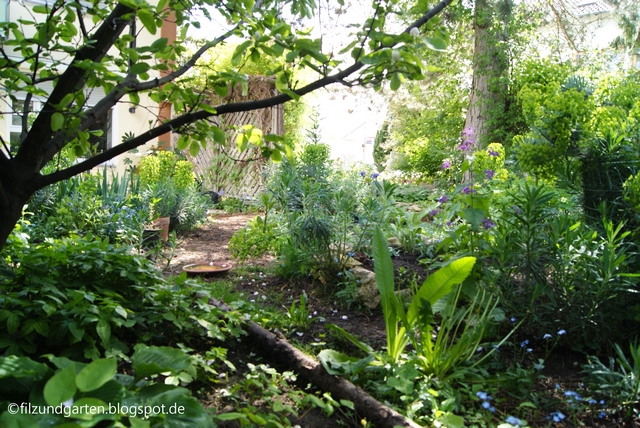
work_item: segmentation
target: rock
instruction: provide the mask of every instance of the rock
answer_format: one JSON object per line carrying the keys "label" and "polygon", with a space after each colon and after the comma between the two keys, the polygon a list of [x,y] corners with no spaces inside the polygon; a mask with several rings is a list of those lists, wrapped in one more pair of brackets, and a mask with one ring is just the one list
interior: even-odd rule
{"label": "rock", "polygon": [[393,248],[395,248],[397,249],[402,247],[400,240],[396,237],[391,237],[389,238],[388,239],[388,245]]}
{"label": "rock", "polygon": [[368,308],[373,309],[379,305],[381,300],[377,284],[375,277],[375,273],[361,267],[354,267],[351,271],[356,280],[360,281],[360,286],[357,292],[357,299]]}

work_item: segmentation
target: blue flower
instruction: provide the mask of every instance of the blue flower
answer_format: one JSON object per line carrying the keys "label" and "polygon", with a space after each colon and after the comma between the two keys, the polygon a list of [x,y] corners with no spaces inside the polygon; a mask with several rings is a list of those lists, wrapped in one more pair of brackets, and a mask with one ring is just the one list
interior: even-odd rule
{"label": "blue flower", "polygon": [[513,425],[520,426],[524,425],[523,424],[522,420],[519,419],[513,416],[508,416],[506,419],[506,423]]}
{"label": "blue flower", "polygon": [[529,340],[525,340],[519,344],[521,345],[520,346],[523,348],[527,345],[529,344]]}
{"label": "blue flower", "polygon": [[485,401],[482,403],[482,407],[486,409],[489,409],[491,407],[491,403],[487,401]]}
{"label": "blue flower", "polygon": [[379,173],[371,173],[370,176],[371,179],[374,180],[379,176]]}
{"label": "blue flower", "polygon": [[599,404],[601,405],[605,405],[605,400],[600,400]]}
{"label": "blue flower", "polygon": [[354,257],[356,253],[354,252],[347,252],[347,256],[350,257]]}
{"label": "blue flower", "polygon": [[571,391],[566,391],[564,394],[565,396],[570,398],[572,397],[577,401],[581,401],[582,399],[582,398],[577,392]]}
{"label": "blue flower", "polygon": [[476,391],[476,395],[479,399],[484,400],[490,400],[492,399],[487,393],[482,391],[478,391],[477,393]]}
{"label": "blue flower", "polygon": [[512,322],[516,322],[517,319],[515,317],[511,317],[510,320]]}
{"label": "blue flower", "polygon": [[606,417],[607,416],[607,412],[603,411],[599,413],[598,417],[601,418],[601,419]]}
{"label": "blue flower", "polygon": [[548,339],[552,338],[552,335],[547,333],[547,335],[546,333],[543,337],[543,339]]}
{"label": "blue flower", "polygon": [[360,177],[365,177],[366,173],[367,172],[361,171],[358,173],[362,176]]}
{"label": "blue flower", "polygon": [[561,421],[565,419],[565,415],[559,411],[555,411],[557,412],[552,412],[550,415],[556,423]]}
{"label": "blue flower", "polygon": [[566,334],[566,331],[563,329],[559,330],[557,333],[558,335],[562,335]]}
{"label": "blue flower", "polygon": [[593,404],[597,404],[597,400],[593,399],[589,399],[588,402],[588,404],[593,405]]}

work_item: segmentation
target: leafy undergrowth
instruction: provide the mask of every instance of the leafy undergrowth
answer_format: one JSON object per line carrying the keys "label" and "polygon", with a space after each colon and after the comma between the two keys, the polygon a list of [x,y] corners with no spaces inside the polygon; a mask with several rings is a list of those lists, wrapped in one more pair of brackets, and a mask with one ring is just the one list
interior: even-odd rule
{"label": "leafy undergrowth", "polygon": [[[509,420],[516,426],[518,421],[533,427],[562,426],[611,427],[640,426],[636,418],[628,417],[619,409],[612,408],[596,394],[590,392],[583,379],[582,366],[588,361],[586,356],[545,340],[528,341],[515,335],[509,343],[503,344],[489,365],[472,376],[451,384],[435,402],[453,409],[453,413],[464,415],[466,426],[497,426]],[[363,358],[367,355],[329,325],[336,325],[376,350],[382,350],[386,345],[385,324],[381,309],[369,310],[360,305],[342,300],[327,292],[321,284],[310,281],[285,281],[270,273],[269,268],[245,266],[234,270],[224,278],[204,278],[216,290],[213,294],[264,327],[281,333],[294,345],[314,356],[324,349],[332,349],[356,358]],[[249,419],[249,413],[265,420],[275,415],[281,419],[283,414],[291,424],[305,427],[366,426],[366,420],[345,406],[307,385],[301,385],[293,374],[277,362],[264,360],[260,349],[255,349],[249,340],[243,339],[229,345],[227,357],[236,369],[222,375],[216,385],[202,386],[197,395],[204,405],[231,420],[218,422],[224,427],[263,422]],[[405,413],[409,397],[391,394],[396,399],[391,401],[383,378],[361,374],[349,379],[383,401],[389,401],[401,412]],[[397,267],[411,270],[409,258],[403,256]]]}

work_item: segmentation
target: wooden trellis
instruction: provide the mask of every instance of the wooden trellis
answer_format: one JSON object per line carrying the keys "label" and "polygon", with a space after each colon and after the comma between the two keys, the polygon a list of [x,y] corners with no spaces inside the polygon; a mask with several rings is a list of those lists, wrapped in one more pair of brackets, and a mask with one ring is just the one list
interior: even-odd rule
{"label": "wooden trellis", "polygon": [[[249,124],[262,130],[264,134],[282,134],[284,129],[284,118],[282,105],[270,108],[222,115],[215,119],[216,123],[226,134],[226,144],[222,145],[211,142],[194,157],[189,157],[194,165],[196,175],[206,190],[212,190],[225,195],[240,198],[251,199],[263,188],[263,170],[267,161],[261,155],[261,150],[253,146],[240,153],[235,142],[238,133],[236,129]],[[237,93],[224,98],[223,102],[261,99],[273,96],[276,92],[274,83],[264,78],[258,77],[250,77],[248,95],[243,97]],[[220,99],[213,99],[214,104],[220,104]]]}

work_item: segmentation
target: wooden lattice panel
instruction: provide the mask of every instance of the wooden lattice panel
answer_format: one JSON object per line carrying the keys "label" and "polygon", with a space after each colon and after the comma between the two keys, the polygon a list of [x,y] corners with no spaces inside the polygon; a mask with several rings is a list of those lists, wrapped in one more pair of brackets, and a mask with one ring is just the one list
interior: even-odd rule
{"label": "wooden lattice panel", "polygon": [[[206,190],[212,190],[225,195],[245,199],[252,199],[259,193],[263,185],[263,170],[267,161],[261,156],[261,151],[257,148],[252,146],[242,152],[238,150],[235,144],[237,133],[234,129],[250,124],[262,130],[264,134],[283,134],[284,124],[283,109],[281,105],[272,108],[222,115],[216,119],[216,123],[226,134],[226,144],[222,146],[212,141],[194,157],[190,158],[194,165],[196,174]],[[275,91],[272,84],[262,79],[257,84],[255,80],[249,82],[249,94],[252,95],[251,86],[259,87],[254,96],[258,94],[263,97],[273,95]]]}

